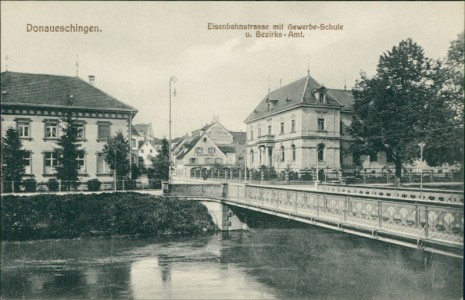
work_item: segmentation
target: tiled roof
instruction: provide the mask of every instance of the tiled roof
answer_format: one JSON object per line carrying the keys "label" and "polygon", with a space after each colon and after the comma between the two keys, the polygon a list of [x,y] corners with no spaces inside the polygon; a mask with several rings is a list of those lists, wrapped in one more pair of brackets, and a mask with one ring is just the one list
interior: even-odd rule
{"label": "tiled roof", "polygon": [[135,114],[138,110],[118,100],[77,77],[49,75],[11,72],[7,71],[1,73],[1,100],[2,104],[52,107],[67,107],[71,94],[72,96],[72,107],[88,109],[131,111]]}
{"label": "tiled roof", "polygon": [[[302,104],[314,104],[319,106],[336,107],[343,107],[351,101],[345,100],[346,104],[337,97],[341,94],[339,90],[328,89],[326,96],[326,103],[320,103],[316,98],[314,92],[323,86],[310,76],[307,76],[271,92],[267,95],[264,98],[255,109],[247,118],[245,122],[258,118],[273,114],[277,112],[285,110],[289,108],[296,107]],[[270,103],[271,109],[268,109],[268,103]],[[336,91],[333,94],[332,91]]]}
{"label": "tiled roof", "polygon": [[191,138],[191,140],[186,142],[182,147],[181,151],[177,155],[176,159],[182,159],[197,143],[200,139],[202,137],[194,137],[196,138]]}

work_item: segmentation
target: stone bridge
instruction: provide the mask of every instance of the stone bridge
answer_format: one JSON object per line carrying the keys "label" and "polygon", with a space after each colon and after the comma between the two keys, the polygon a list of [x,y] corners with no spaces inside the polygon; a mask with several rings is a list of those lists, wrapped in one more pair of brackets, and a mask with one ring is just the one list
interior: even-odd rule
{"label": "stone bridge", "polygon": [[229,207],[238,207],[348,233],[436,253],[463,257],[464,210],[463,212],[463,192],[409,189],[375,188],[344,186],[323,186],[317,190],[306,188],[269,186],[229,183],[217,184],[207,183],[199,184],[170,184],[169,189],[165,188],[165,195],[170,197],[208,202],[215,202],[220,205],[216,219],[221,230],[241,229],[247,226],[243,224],[237,224],[238,220]]}

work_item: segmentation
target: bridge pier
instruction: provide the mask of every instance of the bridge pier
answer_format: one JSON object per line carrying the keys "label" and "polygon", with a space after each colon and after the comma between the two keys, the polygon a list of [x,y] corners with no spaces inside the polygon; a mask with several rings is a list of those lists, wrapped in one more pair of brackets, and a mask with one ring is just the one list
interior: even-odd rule
{"label": "bridge pier", "polygon": [[219,230],[223,231],[242,230],[248,230],[249,228],[246,223],[242,222],[232,211],[227,204],[224,204],[215,202],[203,201],[202,204],[206,206],[209,212],[212,217],[213,221],[217,226]]}

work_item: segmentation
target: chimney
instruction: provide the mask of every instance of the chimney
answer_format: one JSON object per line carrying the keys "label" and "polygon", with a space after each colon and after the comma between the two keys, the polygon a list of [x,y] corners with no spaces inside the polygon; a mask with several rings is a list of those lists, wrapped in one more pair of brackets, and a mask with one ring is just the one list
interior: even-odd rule
{"label": "chimney", "polygon": [[92,86],[96,85],[95,84],[95,77],[94,75],[90,75],[88,76],[89,82],[89,84]]}

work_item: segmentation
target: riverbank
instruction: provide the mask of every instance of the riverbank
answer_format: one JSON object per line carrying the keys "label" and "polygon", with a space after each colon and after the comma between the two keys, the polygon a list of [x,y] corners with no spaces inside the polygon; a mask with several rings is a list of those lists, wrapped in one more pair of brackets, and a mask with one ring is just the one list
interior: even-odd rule
{"label": "riverbank", "polygon": [[58,238],[72,238],[88,236],[143,235],[153,236],[168,234],[191,234],[215,230],[215,226],[206,208],[202,204],[191,201],[172,200],[163,197],[146,195],[135,193],[107,193],[103,194],[84,194],[21,196],[1,196],[1,240],[24,240]]}

